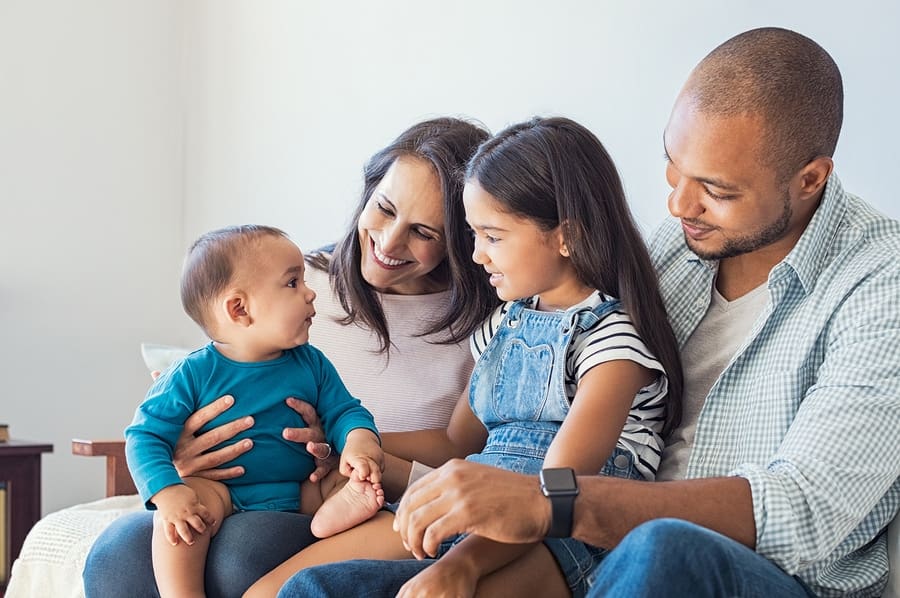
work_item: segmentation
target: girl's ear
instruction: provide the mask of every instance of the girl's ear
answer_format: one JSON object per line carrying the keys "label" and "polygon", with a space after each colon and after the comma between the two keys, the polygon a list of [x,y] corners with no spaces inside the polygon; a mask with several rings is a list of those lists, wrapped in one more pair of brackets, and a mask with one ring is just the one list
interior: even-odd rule
{"label": "girl's ear", "polygon": [[556,237],[556,240],[559,246],[559,252],[562,256],[567,258],[570,257],[570,253],[565,241],[565,236],[563,232],[566,223],[560,223],[560,225],[555,229],[554,233]]}
{"label": "girl's ear", "polygon": [[247,296],[244,293],[236,291],[225,296],[222,304],[223,310],[228,321],[245,327],[251,325],[251,319],[249,313]]}

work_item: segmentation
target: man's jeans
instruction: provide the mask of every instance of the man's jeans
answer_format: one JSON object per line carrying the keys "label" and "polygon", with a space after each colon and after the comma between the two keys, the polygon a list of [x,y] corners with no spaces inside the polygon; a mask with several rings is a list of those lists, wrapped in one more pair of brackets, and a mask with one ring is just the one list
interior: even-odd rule
{"label": "man's jeans", "polygon": [[[672,519],[662,519],[649,522],[633,530],[606,558],[597,569],[589,595],[593,598],[610,596],[647,597],[669,596],[714,597],[725,596],[807,598],[811,595],[802,584],[753,551],[719,534],[686,522]],[[394,596],[406,581],[433,562],[409,560],[387,562],[367,560],[357,560],[309,568],[295,574],[280,591],[279,598],[297,598],[305,596],[349,597],[354,596]]]}

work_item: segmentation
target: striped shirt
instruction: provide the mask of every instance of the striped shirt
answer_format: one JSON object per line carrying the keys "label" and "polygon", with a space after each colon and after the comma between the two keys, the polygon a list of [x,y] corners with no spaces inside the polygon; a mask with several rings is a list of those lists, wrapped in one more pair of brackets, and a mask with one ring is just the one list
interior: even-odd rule
{"label": "striped shirt", "polygon": [[[885,528],[900,506],[900,223],[882,216],[857,197],[846,193],[835,175],[831,175],[817,211],[792,251],[770,272],[767,283],[770,298],[747,337],[712,386],[698,420],[686,478],[738,475],[747,479],[751,487],[756,530],[756,551],[790,574],[797,575],[820,596],[878,596],[887,581],[888,564]],[[661,289],[679,345],[684,345],[708,310],[717,263],[701,260],[687,248],[677,220],[666,222],[655,235],[650,250],[659,274]]]}
{"label": "striped shirt", "polygon": [[[635,466],[648,479],[654,479],[658,467],[663,445],[660,435],[663,424],[668,383],[663,366],[650,352],[638,335],[628,315],[621,308],[608,313],[590,328],[574,336],[568,350],[565,375],[566,393],[570,400],[575,398],[579,381],[591,368],[606,362],[618,360],[630,360],[648,369],[659,372],[659,376],[649,385],[641,389],[635,397],[617,445],[635,455]],[[481,356],[506,314],[511,303],[507,302],[498,307],[493,313],[471,337],[471,350],[476,360]],[[566,311],[589,309],[610,298],[605,298],[595,291],[591,296]],[[537,297],[530,299],[532,308],[537,306]]]}

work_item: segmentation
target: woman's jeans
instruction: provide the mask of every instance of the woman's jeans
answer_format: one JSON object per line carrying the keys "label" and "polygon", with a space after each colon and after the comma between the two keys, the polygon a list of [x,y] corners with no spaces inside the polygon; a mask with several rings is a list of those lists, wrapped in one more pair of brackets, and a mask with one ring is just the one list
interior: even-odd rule
{"label": "woman's jeans", "polygon": [[[722,596],[805,598],[813,595],[801,583],[752,550],[719,534],[693,524],[673,519],[659,519],[641,525],[628,534],[597,568],[588,596],[592,598],[615,596],[656,598],[660,596],[717,598]],[[383,561],[357,560],[314,567],[298,572],[282,588],[278,598],[376,596],[393,596],[405,582],[434,561]]]}
{"label": "woman's jeans", "polygon": [[[218,534],[213,539],[207,556],[205,581],[207,597],[214,598],[240,597],[246,589],[266,573],[316,540],[309,528],[311,517],[302,514],[272,511],[252,511],[232,514],[224,520]],[[152,567],[151,542],[154,514],[148,510],[123,516],[112,523],[95,542],[87,558],[83,578],[86,598],[159,598]]]}

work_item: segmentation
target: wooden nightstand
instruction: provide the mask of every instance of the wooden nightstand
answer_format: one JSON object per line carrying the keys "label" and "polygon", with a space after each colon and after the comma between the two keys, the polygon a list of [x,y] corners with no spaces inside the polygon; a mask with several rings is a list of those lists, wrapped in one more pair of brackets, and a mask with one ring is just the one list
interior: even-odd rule
{"label": "wooden nightstand", "polygon": [[28,531],[41,518],[41,454],[53,451],[53,445],[12,439],[0,444],[0,482],[5,483],[7,525],[3,526],[6,531],[5,538],[0,537],[0,542],[6,542],[5,562],[0,562],[0,571],[5,572],[0,578],[0,597],[4,592],[8,582],[11,564],[17,557]]}

